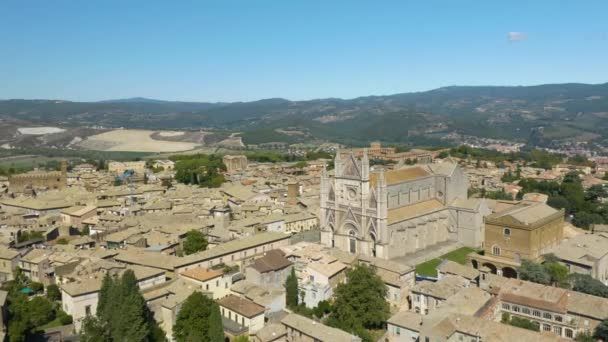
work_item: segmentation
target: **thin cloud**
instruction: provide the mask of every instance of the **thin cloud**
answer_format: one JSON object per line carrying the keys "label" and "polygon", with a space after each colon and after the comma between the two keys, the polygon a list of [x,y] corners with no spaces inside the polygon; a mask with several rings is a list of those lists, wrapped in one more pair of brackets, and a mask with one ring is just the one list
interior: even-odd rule
{"label": "thin cloud", "polygon": [[507,37],[509,42],[519,42],[523,41],[527,39],[527,33],[523,32],[508,32]]}

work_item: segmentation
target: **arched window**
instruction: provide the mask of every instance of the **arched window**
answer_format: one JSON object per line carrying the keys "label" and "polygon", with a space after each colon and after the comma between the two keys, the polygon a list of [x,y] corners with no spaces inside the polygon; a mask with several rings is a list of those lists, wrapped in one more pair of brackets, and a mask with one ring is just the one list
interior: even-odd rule
{"label": "arched window", "polygon": [[501,254],[501,252],[500,247],[495,245],[495,246],[492,247],[492,254],[498,256],[502,255]]}
{"label": "arched window", "polygon": [[376,257],[376,237],[374,233],[375,232],[370,232],[370,234],[369,234],[372,241],[372,256],[375,257]]}
{"label": "arched window", "polygon": [[349,249],[350,253],[355,254],[356,254],[356,237],[355,232],[356,231],[352,230],[350,231],[349,232]]}

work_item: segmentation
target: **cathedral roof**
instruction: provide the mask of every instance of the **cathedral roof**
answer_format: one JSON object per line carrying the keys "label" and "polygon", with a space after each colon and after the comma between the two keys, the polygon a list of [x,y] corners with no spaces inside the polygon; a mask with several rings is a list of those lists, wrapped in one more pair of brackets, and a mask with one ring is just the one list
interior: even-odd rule
{"label": "cathedral roof", "polygon": [[[425,177],[430,175],[430,173],[421,167],[417,166],[395,170],[391,170],[384,173],[387,185],[399,184],[400,183],[405,182],[416,179]],[[373,186],[377,184],[380,174],[378,173],[372,173],[370,176],[370,180]]]}
{"label": "cathedral roof", "polygon": [[395,223],[411,219],[412,218],[420,216],[436,211],[444,209],[445,207],[442,203],[435,199],[429,200],[409,205],[388,210],[388,225]]}

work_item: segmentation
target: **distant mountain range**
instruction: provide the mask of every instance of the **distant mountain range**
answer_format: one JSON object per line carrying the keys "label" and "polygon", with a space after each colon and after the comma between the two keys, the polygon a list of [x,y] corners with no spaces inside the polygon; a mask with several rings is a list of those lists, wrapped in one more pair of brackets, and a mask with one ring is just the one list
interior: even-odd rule
{"label": "distant mountain range", "polygon": [[52,100],[0,100],[0,118],[26,121],[38,124],[77,126],[101,125],[111,127],[158,129],[187,129],[212,128],[241,132],[246,143],[259,143],[276,141],[301,142],[320,139],[359,145],[376,139],[396,143],[437,143],[441,137],[454,133],[483,137],[523,140],[533,139],[535,144],[546,145],[561,141],[581,138],[600,141],[608,137],[608,83],[595,85],[570,83],[533,86],[451,86],[423,92],[341,99],[332,98],[303,101],[293,101],[277,98],[249,102],[217,103],[166,101],[138,97],[134,98],[93,102],[76,102]]}

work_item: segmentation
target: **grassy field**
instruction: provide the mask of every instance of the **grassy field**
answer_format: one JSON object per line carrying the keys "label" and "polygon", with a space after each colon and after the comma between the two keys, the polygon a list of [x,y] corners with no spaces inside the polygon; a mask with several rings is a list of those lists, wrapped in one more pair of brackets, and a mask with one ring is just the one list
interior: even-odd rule
{"label": "grassy field", "polygon": [[442,261],[442,260],[446,259],[462,264],[466,264],[466,256],[470,253],[475,251],[474,249],[467,247],[463,247],[443,255],[439,257],[428,261],[423,263],[416,266],[416,273],[420,275],[433,277],[437,276],[436,268]]}

